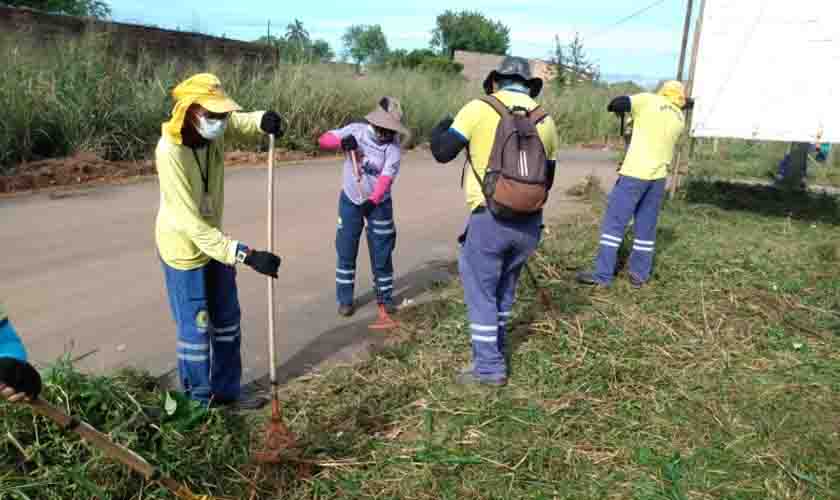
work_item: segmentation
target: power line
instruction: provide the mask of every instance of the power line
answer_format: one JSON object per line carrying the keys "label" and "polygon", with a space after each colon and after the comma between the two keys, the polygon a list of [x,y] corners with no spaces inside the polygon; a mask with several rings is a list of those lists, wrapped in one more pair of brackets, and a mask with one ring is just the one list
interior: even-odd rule
{"label": "power line", "polygon": [[664,3],[667,0],[658,0],[653,3],[623,18],[604,29],[589,37],[588,40],[598,37],[609,32],[614,28],[629,21],[638,17],[652,9]]}

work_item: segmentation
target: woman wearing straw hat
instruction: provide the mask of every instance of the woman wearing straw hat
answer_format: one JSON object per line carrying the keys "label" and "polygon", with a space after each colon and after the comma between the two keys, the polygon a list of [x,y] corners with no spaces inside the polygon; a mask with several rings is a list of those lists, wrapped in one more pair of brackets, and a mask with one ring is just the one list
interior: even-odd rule
{"label": "woman wearing straw hat", "polygon": [[409,131],[402,125],[402,111],[398,99],[384,96],[373,111],[368,114],[363,122],[352,123],[342,128],[327,132],[320,137],[319,146],[326,150],[344,150],[347,154],[343,171],[343,186],[339,201],[336,241],[337,258],[336,281],[338,311],[341,316],[351,316],[354,312],[354,291],[356,268],[356,261],[361,233],[367,221],[367,238],[374,277],[374,283],[381,319],[396,311],[392,297],[394,277],[392,255],[396,241],[396,230],[393,218],[391,190],[400,167],[401,149],[399,134],[409,135]]}
{"label": "woman wearing straw hat", "polygon": [[261,398],[242,398],[240,384],[242,369],[240,350],[240,311],[234,264],[242,263],[265,275],[276,278],[281,258],[268,252],[253,250],[241,242],[231,239],[221,231],[224,197],[224,135],[227,128],[252,136],[263,134],[282,135],[281,117],[273,111],[241,113],[239,105],[226,95],[217,77],[211,74],[197,74],[179,84],[172,93],[176,102],[170,120],[162,125],[162,136],[156,148],[156,160],[161,196],[156,225],[156,244],[163,266],[171,310],[178,328],[177,356],[180,381],[186,394],[192,399],[206,405],[211,403],[236,404],[243,409],[256,408],[267,402]]}

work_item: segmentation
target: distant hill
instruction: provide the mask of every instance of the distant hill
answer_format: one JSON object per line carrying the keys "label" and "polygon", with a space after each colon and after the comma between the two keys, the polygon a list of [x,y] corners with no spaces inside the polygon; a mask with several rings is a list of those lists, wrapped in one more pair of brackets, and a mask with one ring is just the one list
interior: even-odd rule
{"label": "distant hill", "polygon": [[648,89],[654,89],[660,81],[668,79],[670,77],[657,77],[648,75],[634,74],[612,74],[606,73],[601,75],[601,79],[610,84],[631,81],[639,85]]}

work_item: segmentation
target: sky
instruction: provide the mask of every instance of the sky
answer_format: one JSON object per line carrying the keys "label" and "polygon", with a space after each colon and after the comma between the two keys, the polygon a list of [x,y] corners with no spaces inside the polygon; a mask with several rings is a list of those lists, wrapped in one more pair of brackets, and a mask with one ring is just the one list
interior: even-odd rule
{"label": "sky", "polygon": [[475,10],[508,26],[511,31],[511,55],[546,59],[550,56],[555,35],[565,42],[579,32],[590,57],[601,66],[602,73],[612,80],[628,78],[654,80],[675,76],[687,0],[665,0],[641,15],[616,26],[617,22],[651,4],[655,0],[590,0],[586,1],[556,0],[462,0],[456,3],[449,0],[424,0],[420,2],[359,0],[339,1],[245,0],[209,2],[204,0],[110,0],[113,20],[168,28],[194,31],[250,41],[265,35],[270,21],[272,33],[282,35],[287,24],[295,19],[301,20],[314,39],[322,38],[328,41],[337,53],[341,52],[340,38],[348,26],[355,24],[381,24],[390,48],[428,48],[437,15],[448,9]]}

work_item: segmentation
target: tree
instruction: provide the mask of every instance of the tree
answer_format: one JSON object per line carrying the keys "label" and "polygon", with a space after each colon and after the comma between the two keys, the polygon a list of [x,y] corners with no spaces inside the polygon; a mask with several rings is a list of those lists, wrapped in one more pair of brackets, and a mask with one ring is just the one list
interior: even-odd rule
{"label": "tree", "polygon": [[344,57],[352,59],[359,66],[365,63],[376,63],[384,61],[388,53],[387,41],[380,25],[351,25],[342,37],[342,41],[344,46]]}
{"label": "tree", "polygon": [[74,16],[87,16],[102,19],[110,17],[111,13],[111,7],[103,0],[6,0],[5,3],[13,7],[26,7],[52,13],[64,14]]}
{"label": "tree", "polygon": [[459,12],[448,10],[437,16],[437,26],[432,32],[431,46],[439,50],[442,55],[452,58],[456,50],[462,50],[501,55],[506,54],[510,46],[510,29],[500,22],[489,19],[479,12],[466,10]]}
{"label": "tree", "polygon": [[386,66],[393,68],[400,68],[417,70],[427,72],[458,74],[462,72],[463,68],[462,64],[452,61],[449,58],[440,56],[435,52],[429,49],[416,49],[409,52],[403,49],[399,49],[390,52],[385,62]]}
{"label": "tree", "polygon": [[594,80],[600,73],[598,66],[590,60],[584,49],[583,40],[579,33],[575,33],[574,37],[567,47],[567,65],[572,74],[570,84],[576,85],[581,77]]}
{"label": "tree", "polygon": [[567,62],[563,45],[560,40],[559,36],[555,35],[554,40],[554,50],[550,60],[553,65],[554,65],[556,74],[550,83],[556,90],[561,91],[567,86],[568,73],[567,68]]}
{"label": "tree", "polygon": [[335,56],[333,49],[327,41],[322,39],[319,39],[312,42],[310,49],[313,58],[320,62],[326,62],[332,60]]}
{"label": "tree", "polygon": [[295,19],[293,22],[288,24],[286,28],[286,33],[284,37],[284,42],[280,48],[283,59],[295,63],[300,63],[307,62],[310,58],[309,50],[311,45],[310,36],[303,24],[299,19]]}
{"label": "tree", "polygon": [[302,21],[295,19],[292,23],[288,24],[285,38],[288,42],[304,46],[310,45],[310,34],[304,27]]}
{"label": "tree", "polygon": [[295,19],[293,23],[288,23],[284,37],[266,36],[261,37],[254,42],[270,45],[277,49],[281,61],[298,64],[316,62],[323,62],[331,60],[335,55],[329,43],[323,39],[311,40],[309,32],[305,28],[301,20]]}

